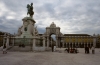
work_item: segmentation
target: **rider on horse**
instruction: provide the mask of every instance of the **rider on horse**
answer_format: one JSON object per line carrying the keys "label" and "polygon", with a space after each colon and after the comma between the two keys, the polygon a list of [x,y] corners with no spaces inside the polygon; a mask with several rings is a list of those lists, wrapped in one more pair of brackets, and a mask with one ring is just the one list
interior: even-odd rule
{"label": "rider on horse", "polygon": [[32,5],[27,4],[27,10],[28,8],[27,16],[29,13],[30,17],[33,17],[34,14],[33,9],[33,3],[30,4]]}

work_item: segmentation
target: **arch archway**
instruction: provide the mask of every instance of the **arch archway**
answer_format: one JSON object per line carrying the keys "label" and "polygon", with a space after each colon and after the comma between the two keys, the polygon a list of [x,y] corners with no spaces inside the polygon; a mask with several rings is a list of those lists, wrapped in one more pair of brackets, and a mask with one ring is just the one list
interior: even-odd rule
{"label": "arch archway", "polygon": [[56,35],[56,45],[57,47],[61,47],[61,42],[62,44],[61,40],[63,40],[62,36],[63,38],[63,35],[60,31],[60,27],[56,27],[56,25],[53,21],[50,26],[51,27],[46,27],[46,32],[44,34],[45,39],[46,37],[47,43],[47,49],[49,47],[50,43],[50,38],[52,34]]}
{"label": "arch archway", "polygon": [[84,48],[84,43],[82,43],[82,48]]}
{"label": "arch archway", "polygon": [[[67,43],[67,49],[69,47],[69,43]],[[66,48],[66,47],[65,46],[65,48]]]}
{"label": "arch archway", "polygon": [[73,43],[73,48],[75,48],[75,43]]}
{"label": "arch archway", "polygon": [[87,47],[87,43],[85,43],[85,47]]}

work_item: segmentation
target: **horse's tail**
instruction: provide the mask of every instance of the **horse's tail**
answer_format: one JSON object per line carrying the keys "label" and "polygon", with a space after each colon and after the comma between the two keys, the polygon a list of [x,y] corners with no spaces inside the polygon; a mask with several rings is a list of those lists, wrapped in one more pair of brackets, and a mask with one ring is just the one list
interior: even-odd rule
{"label": "horse's tail", "polygon": [[30,12],[27,12],[27,16],[29,13]]}

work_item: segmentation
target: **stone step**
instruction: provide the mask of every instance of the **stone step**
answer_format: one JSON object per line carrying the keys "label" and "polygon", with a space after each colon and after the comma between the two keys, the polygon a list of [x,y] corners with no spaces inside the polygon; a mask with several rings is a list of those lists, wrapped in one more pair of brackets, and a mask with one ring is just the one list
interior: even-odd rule
{"label": "stone step", "polygon": [[16,46],[14,46],[7,51],[31,51],[33,49],[29,46],[22,47]]}

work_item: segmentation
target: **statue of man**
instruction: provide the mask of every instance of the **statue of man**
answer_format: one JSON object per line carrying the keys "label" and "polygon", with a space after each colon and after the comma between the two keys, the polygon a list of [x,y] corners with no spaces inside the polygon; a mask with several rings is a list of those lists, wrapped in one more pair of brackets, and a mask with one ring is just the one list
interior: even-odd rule
{"label": "statue of man", "polygon": [[37,25],[35,28],[35,35],[38,36]]}
{"label": "statue of man", "polygon": [[33,9],[33,3],[29,4],[31,5],[27,4],[27,10],[28,8],[27,16],[29,13],[30,17],[33,17],[34,14]]}

